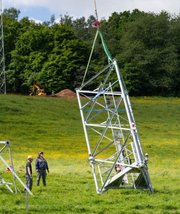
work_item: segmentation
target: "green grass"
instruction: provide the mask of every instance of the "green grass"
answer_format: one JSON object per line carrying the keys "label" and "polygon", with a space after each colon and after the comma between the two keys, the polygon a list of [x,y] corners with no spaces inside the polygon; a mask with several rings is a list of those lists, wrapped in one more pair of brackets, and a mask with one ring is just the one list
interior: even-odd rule
{"label": "green grass", "polygon": [[[164,213],[180,213],[180,184],[179,186],[180,174],[179,168],[180,162],[180,144],[179,146],[180,132],[179,118],[180,112],[180,99],[176,98],[161,98],[155,97],[133,98],[131,99],[139,133],[144,152],[148,152],[150,157],[149,162],[149,169],[152,183],[156,191],[152,194],[145,190],[110,190],[102,195],[97,195],[95,191],[95,187],[87,157],[87,151],[79,111],[76,99],[67,99],[48,97],[37,97],[10,95],[0,95],[0,140],[10,140],[13,159],[16,171],[24,182],[24,169],[27,155],[32,154],[35,158],[39,151],[43,150],[48,161],[50,169],[50,173],[47,178],[47,187],[40,186],[36,188],[35,183],[36,175],[34,171],[33,197],[29,196],[29,213],[60,213],[64,214],[75,213],[100,214],[143,213]],[[21,191],[21,193],[11,194],[4,186],[0,185],[0,213],[26,213],[26,194]],[[5,171],[5,167],[0,163],[0,171],[5,178],[12,176]],[[19,190],[23,189],[18,183]],[[3,155],[6,155],[5,150]]]}

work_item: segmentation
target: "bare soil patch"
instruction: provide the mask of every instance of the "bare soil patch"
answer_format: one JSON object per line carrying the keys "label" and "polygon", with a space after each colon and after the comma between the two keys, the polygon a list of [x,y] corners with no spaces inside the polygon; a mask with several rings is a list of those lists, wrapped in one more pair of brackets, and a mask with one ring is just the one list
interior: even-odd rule
{"label": "bare soil patch", "polygon": [[60,97],[74,98],[76,98],[76,93],[69,89],[65,89],[55,94],[55,96]]}

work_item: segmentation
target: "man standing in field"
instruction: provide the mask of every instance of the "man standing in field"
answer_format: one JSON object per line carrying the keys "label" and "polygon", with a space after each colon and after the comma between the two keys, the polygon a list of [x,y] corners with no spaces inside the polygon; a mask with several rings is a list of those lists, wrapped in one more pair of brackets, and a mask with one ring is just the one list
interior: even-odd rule
{"label": "man standing in field", "polygon": [[32,165],[31,164],[33,160],[33,158],[30,154],[27,159],[26,168],[26,185],[29,189],[31,192],[32,188],[32,184],[33,182],[32,175]]}
{"label": "man standing in field", "polygon": [[47,162],[43,156],[43,152],[39,152],[38,156],[36,160],[35,166],[37,173],[37,178],[36,183],[38,187],[40,182],[41,177],[42,177],[43,185],[46,186],[46,174],[47,176],[46,170],[49,174],[49,170]]}

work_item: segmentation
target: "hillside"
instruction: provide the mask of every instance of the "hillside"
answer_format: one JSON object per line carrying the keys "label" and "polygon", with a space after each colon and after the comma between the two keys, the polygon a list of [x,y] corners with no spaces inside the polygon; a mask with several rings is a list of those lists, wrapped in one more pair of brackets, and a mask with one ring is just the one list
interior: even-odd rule
{"label": "hillside", "polygon": [[[40,150],[44,151],[50,166],[50,173],[47,179],[47,188],[40,187],[39,190],[35,185],[33,188],[34,197],[29,199],[30,209],[31,213],[41,213],[45,208],[48,213],[104,213],[108,214],[117,213],[134,213],[180,213],[180,207],[178,199],[180,196],[179,178],[180,150],[179,138],[180,140],[180,127],[178,118],[180,114],[180,99],[176,98],[165,98],[151,97],[131,98],[133,108],[142,145],[144,152],[149,152],[149,170],[155,192],[152,196],[147,191],[135,190],[110,190],[102,196],[96,195],[90,167],[87,161],[87,154],[83,131],[76,98],[67,99],[63,97],[50,97],[7,95],[0,95],[0,140],[10,140],[14,163],[19,174],[24,180],[24,166],[27,155],[32,154],[35,158]],[[15,213],[23,213],[25,205],[24,196],[20,195],[14,200],[12,195],[2,187],[0,185],[0,193],[2,196],[0,203],[0,212],[7,211]],[[34,171],[34,182],[35,184],[36,175]],[[3,170],[1,163],[0,173]],[[43,202],[43,206],[38,204]]]}

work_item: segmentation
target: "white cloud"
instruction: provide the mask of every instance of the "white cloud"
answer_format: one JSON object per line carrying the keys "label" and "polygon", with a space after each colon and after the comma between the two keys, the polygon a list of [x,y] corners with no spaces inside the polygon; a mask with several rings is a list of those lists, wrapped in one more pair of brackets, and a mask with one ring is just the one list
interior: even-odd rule
{"label": "white cloud", "polygon": [[[54,14],[57,16],[67,14],[75,18],[85,16],[85,17],[89,17],[89,15],[94,15],[94,0],[3,0],[5,1],[4,5],[8,7],[12,6],[21,10],[21,8],[32,7],[41,7],[46,8],[51,12],[49,13]],[[171,13],[174,13],[179,14],[180,10],[180,0],[96,0],[98,13],[100,18],[104,17],[106,18],[116,11],[117,12],[122,12],[125,10],[129,10],[131,11],[136,8],[143,11],[147,12],[151,11],[157,13],[163,10],[165,10]]]}
{"label": "white cloud", "polygon": [[29,17],[29,20],[31,20],[37,24],[42,24],[43,23],[42,20],[34,19],[33,17]]}

